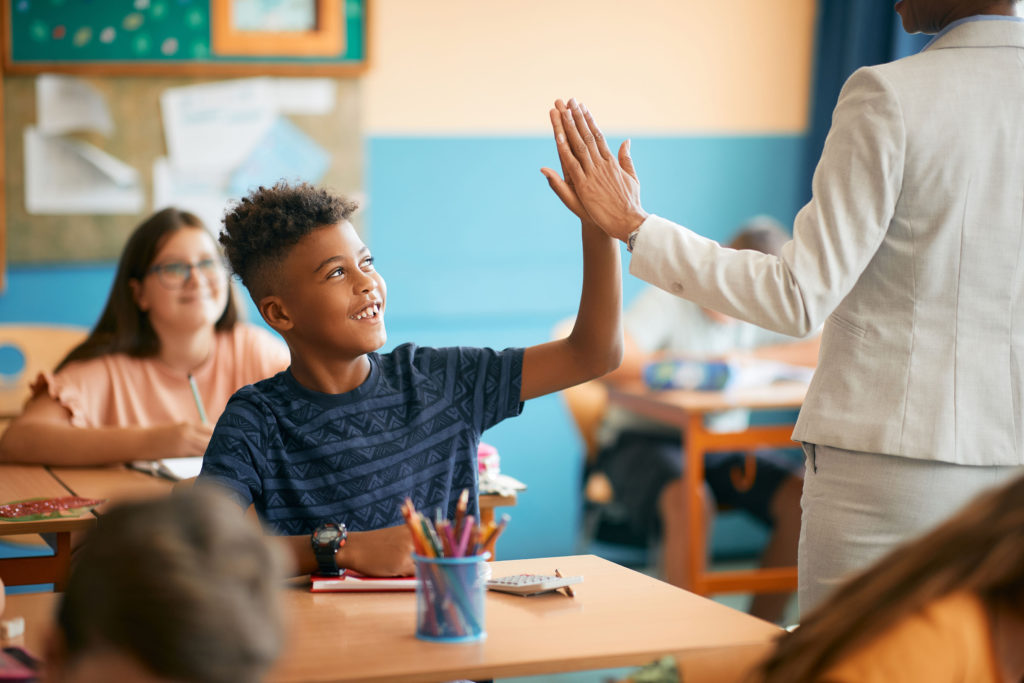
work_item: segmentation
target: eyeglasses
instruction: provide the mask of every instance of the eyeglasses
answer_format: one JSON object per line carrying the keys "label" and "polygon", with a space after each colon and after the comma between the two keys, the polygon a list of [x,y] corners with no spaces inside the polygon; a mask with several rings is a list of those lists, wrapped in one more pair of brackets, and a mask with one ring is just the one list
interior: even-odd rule
{"label": "eyeglasses", "polygon": [[194,268],[210,283],[221,275],[223,271],[223,265],[218,259],[207,258],[194,263],[184,262],[171,262],[151,267],[148,272],[156,274],[162,285],[170,289],[180,289],[192,276]]}

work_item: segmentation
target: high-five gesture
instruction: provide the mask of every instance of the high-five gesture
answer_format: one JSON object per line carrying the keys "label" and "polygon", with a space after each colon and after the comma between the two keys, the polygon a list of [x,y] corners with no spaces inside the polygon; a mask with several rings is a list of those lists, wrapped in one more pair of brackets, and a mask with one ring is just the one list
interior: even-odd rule
{"label": "high-five gesture", "polygon": [[564,180],[549,169],[542,169],[552,188],[567,207],[582,218],[581,209],[609,235],[623,241],[643,222],[647,215],[640,203],[638,178],[629,155],[629,141],[622,142],[617,158],[612,154],[603,135],[586,107],[570,99],[567,106],[559,99],[550,114]]}

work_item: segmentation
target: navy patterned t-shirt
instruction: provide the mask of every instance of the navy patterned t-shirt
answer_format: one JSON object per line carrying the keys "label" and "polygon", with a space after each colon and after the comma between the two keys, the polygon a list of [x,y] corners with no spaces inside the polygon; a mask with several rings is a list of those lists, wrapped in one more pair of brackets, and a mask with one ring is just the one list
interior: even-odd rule
{"label": "navy patterned t-shirt", "polygon": [[341,521],[352,531],[380,529],[404,522],[399,505],[410,496],[419,511],[433,515],[438,507],[451,519],[461,490],[470,489],[470,513],[478,517],[477,450],[482,431],[522,411],[520,396],[523,349],[450,348],[434,349],[405,344],[386,354],[369,353],[371,371],[365,383],[345,394],[325,394],[302,387],[287,370],[235,392],[218,422],[204,457],[199,482],[213,482],[232,491],[243,506],[253,504],[267,529],[279,535],[307,534],[324,521]]}

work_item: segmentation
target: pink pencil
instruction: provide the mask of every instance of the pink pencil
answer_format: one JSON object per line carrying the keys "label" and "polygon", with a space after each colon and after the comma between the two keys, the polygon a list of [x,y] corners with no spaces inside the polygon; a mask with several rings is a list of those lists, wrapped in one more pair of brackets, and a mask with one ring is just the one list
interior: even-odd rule
{"label": "pink pencil", "polygon": [[471,515],[467,515],[463,521],[462,533],[461,534],[456,552],[456,557],[464,557],[467,552],[471,531],[474,527],[474,517]]}

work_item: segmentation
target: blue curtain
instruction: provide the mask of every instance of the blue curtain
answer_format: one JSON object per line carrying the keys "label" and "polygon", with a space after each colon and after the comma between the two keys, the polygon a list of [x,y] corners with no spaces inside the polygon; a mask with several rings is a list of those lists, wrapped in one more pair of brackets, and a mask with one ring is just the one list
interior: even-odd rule
{"label": "blue curtain", "polygon": [[908,35],[904,32],[891,0],[819,0],[816,20],[815,70],[810,101],[811,109],[804,168],[805,179],[798,185],[805,194],[801,199],[801,205],[810,199],[811,179],[831,123],[831,116],[844,82],[858,67],[888,62],[918,52],[931,38],[925,34]]}

